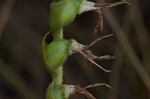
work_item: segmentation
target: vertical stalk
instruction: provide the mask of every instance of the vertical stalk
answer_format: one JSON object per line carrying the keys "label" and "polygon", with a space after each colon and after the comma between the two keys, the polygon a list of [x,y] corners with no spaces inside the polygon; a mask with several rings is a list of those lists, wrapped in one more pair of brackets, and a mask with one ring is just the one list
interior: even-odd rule
{"label": "vertical stalk", "polygon": [[59,67],[54,71],[51,73],[52,77],[52,81],[56,82],[55,83],[55,86],[62,86],[63,80],[63,67],[61,66]]}
{"label": "vertical stalk", "polygon": [[53,38],[53,40],[58,40],[63,39],[63,29],[61,27],[61,29],[55,32],[52,32]]}

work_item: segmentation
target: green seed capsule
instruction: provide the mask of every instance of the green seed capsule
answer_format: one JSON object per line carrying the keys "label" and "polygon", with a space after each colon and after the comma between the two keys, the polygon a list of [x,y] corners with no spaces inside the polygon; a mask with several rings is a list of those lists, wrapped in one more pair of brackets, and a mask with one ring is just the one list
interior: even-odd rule
{"label": "green seed capsule", "polygon": [[61,0],[63,1],[56,2],[52,2],[51,6],[50,7],[49,23],[51,31],[53,32],[51,33],[59,32],[57,31],[62,29],[60,28],[62,28],[69,24],[73,21],[77,14],[82,1],[83,0]]}
{"label": "green seed capsule", "polygon": [[48,32],[44,37],[42,41],[42,50],[44,62],[45,62],[46,70],[51,74],[53,82],[55,79],[55,85],[58,86],[62,85],[63,79],[62,81],[63,72],[63,68],[62,66],[67,59],[69,55],[69,51],[71,44],[72,41],[70,40],[63,40],[65,39],[59,40],[55,40],[48,44],[45,43],[45,39],[48,34]]}
{"label": "green seed capsule", "polygon": [[66,60],[69,54],[68,51],[70,45],[70,41],[68,40],[56,40],[58,41],[54,41],[49,44],[46,49],[46,62],[48,66],[49,70],[53,71],[54,70],[56,69],[63,64]]}
{"label": "green seed capsule", "polygon": [[48,86],[46,93],[45,99],[68,99],[69,96],[75,92],[75,86],[73,85],[68,85],[64,84],[61,86],[55,86],[54,81]]}
{"label": "green seed capsule", "polygon": [[64,91],[64,86],[55,86],[53,82],[48,86],[47,92],[46,90],[46,95],[45,99],[67,99],[63,96],[65,96]]}
{"label": "green seed capsule", "polygon": [[71,42],[70,40],[63,40],[65,39],[61,40],[57,40],[53,41],[47,45],[45,43],[45,37],[42,44],[43,48],[42,48],[44,56],[43,55],[45,63],[47,67],[45,68],[47,68],[49,72],[55,71],[58,67],[62,66],[65,61],[66,61],[68,56],[69,56],[69,49]]}

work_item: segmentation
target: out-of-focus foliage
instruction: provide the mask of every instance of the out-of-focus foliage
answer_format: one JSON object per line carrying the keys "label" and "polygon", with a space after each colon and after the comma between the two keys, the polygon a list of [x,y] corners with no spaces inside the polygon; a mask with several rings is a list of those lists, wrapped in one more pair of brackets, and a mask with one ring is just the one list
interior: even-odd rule
{"label": "out-of-focus foliage", "polygon": [[[99,99],[146,99],[150,98],[148,89],[148,85],[145,85],[146,81],[143,81],[142,75],[148,74],[150,77],[150,37],[149,33],[150,25],[149,0],[134,0],[136,1],[131,1],[132,5],[130,6],[118,6],[114,8],[108,9],[103,10],[104,15],[104,32],[100,35],[105,35],[108,33],[116,33],[115,37],[108,38],[100,42],[95,46],[92,47],[91,50],[98,55],[103,55],[107,54],[114,55],[115,59],[111,61],[100,61],[99,64],[108,69],[112,69],[113,72],[111,74],[107,74],[91,64],[89,67],[84,67],[85,59],[78,55],[71,56],[67,62],[64,66],[64,79],[65,83],[74,85],[79,84],[85,86],[92,83],[99,82],[103,82],[110,83],[114,88],[114,90],[109,90],[104,87],[100,87],[93,90],[88,90]],[[0,0],[0,99],[44,99],[44,94],[47,87],[51,80],[50,75],[45,72],[44,68],[44,64],[42,63],[41,52],[41,40],[44,34],[49,30],[48,23],[49,5],[51,1],[49,0]],[[84,44],[88,44],[98,37],[98,34],[93,35],[95,19],[96,16],[94,12],[88,12],[76,18],[76,20],[71,25],[66,27],[64,31],[65,33],[64,38],[73,38],[80,42]],[[128,43],[119,38],[123,38],[118,34],[122,34],[114,27],[115,23],[111,19],[115,17],[115,21],[121,30],[126,38]],[[139,62],[145,72],[140,74],[139,73],[136,66],[139,66]],[[83,99],[85,98],[74,94],[70,99]],[[126,44],[131,44],[129,45],[134,49],[130,50]],[[106,2],[114,2],[117,0],[106,0]],[[50,36],[47,41],[52,40],[52,37]],[[136,58],[140,59],[137,62]],[[108,11],[111,11],[111,16],[110,14]],[[97,0],[96,2],[102,2]],[[136,57],[134,57],[134,52]]]}

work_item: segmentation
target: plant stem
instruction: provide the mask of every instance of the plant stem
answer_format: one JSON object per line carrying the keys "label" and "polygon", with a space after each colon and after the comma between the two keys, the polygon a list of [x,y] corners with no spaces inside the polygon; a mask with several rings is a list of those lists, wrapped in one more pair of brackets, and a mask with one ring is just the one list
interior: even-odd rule
{"label": "plant stem", "polygon": [[63,39],[63,29],[61,27],[61,29],[55,32],[52,32],[53,36],[53,40],[58,40]]}
{"label": "plant stem", "polygon": [[52,81],[56,82],[55,83],[55,86],[61,86],[63,81],[63,67],[61,65],[60,67],[56,69],[56,70],[51,73],[52,77]]}

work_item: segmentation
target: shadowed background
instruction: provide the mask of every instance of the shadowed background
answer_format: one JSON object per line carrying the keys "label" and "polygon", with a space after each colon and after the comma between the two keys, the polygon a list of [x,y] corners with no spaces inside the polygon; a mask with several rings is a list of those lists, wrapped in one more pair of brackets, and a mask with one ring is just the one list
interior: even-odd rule
{"label": "shadowed background", "polygon": [[[106,35],[112,33],[116,35],[105,39],[97,43],[90,49],[98,56],[107,54],[109,55],[116,56],[114,60],[97,61],[100,65],[107,69],[112,69],[113,72],[109,74],[103,71],[97,67],[93,65],[86,66],[83,64],[88,61],[78,54],[72,55],[64,65],[64,83],[84,86],[95,83],[102,82],[110,84],[114,89],[112,90],[105,87],[101,87],[93,88],[88,90],[98,99],[150,99],[150,37],[149,33],[150,25],[149,6],[150,0],[131,0],[132,6],[125,5],[121,5],[113,8],[107,8],[103,10],[104,16],[104,30],[102,34],[95,34],[93,33],[96,20],[96,16],[94,12],[88,12],[81,15],[77,17],[75,21],[64,29],[64,37],[68,39],[71,38],[75,39],[79,42],[86,45],[90,43],[97,38],[102,35]],[[44,99],[45,92],[47,87],[51,81],[51,76],[45,71],[41,53],[41,40],[45,33],[49,32],[48,17],[49,11],[49,7],[51,0],[0,0],[0,99]],[[86,99],[83,95],[74,95],[69,99]],[[116,0],[105,0],[105,2],[116,2]],[[48,41],[52,41],[52,36],[49,34]],[[98,0],[94,2],[105,3],[101,0]]]}

